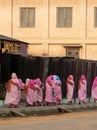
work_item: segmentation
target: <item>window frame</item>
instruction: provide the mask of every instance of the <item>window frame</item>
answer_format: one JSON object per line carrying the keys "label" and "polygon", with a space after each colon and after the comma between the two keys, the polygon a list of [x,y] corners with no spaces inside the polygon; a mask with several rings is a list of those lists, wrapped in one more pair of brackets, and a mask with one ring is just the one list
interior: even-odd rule
{"label": "window frame", "polygon": [[[57,7],[56,10],[56,28],[72,28],[73,24],[73,7]],[[64,13],[64,19],[63,17],[64,21],[64,25],[63,26],[59,25],[59,20],[58,22],[59,18],[59,15],[58,17],[59,12],[58,9],[63,9]],[[67,17],[67,12],[66,14],[67,10],[67,9],[71,9],[71,25],[67,25],[66,20],[67,20],[66,15]],[[68,18],[69,18],[69,17],[68,16]]]}
{"label": "window frame", "polygon": [[[80,47],[66,47],[66,56],[69,57],[80,58]],[[71,55],[68,55],[69,51],[71,54]],[[75,55],[72,55],[73,53]],[[77,55],[75,54],[78,53]]]}
{"label": "window frame", "polygon": [[[35,26],[35,7],[20,7],[20,28],[34,28]],[[24,26],[22,22],[22,9],[28,10],[27,11],[27,18],[28,16],[27,21],[27,25]],[[33,20],[34,18],[34,24],[33,25],[29,25],[30,21],[29,23],[29,10],[32,9],[34,10],[34,15]]]}
{"label": "window frame", "polygon": [[97,28],[97,7],[94,7],[94,27]]}

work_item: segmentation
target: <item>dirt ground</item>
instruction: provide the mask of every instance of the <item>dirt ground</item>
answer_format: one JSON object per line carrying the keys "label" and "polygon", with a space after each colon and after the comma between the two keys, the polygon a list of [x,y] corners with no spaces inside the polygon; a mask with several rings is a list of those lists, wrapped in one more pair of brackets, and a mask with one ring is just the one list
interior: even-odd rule
{"label": "dirt ground", "polygon": [[58,115],[43,116],[35,116],[21,117],[15,117],[7,118],[9,117],[5,118],[4,116],[4,118],[0,118],[0,126],[2,126],[7,125],[8,126],[10,125],[21,124],[19,123],[24,124],[26,121],[26,123],[30,122],[34,123],[47,122],[49,120],[55,120],[64,119],[64,118],[68,120],[69,119],[83,118],[83,120],[86,116],[88,118],[89,117],[97,117],[97,111],[88,111],[84,112],[78,112],[66,113]]}

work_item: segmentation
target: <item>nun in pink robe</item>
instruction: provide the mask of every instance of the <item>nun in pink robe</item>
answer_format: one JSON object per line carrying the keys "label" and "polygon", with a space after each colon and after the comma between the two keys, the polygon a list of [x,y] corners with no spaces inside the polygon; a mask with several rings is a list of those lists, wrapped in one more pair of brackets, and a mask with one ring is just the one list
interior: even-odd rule
{"label": "nun in pink robe", "polygon": [[40,78],[35,79],[37,80],[37,104],[38,106],[41,105],[41,104],[43,100],[43,91],[44,87],[42,82],[41,82]]}
{"label": "nun in pink robe", "polygon": [[44,101],[46,105],[52,105],[53,102],[52,89],[53,75],[51,75],[47,77],[45,85],[45,97]]}
{"label": "nun in pink robe", "polygon": [[59,104],[62,99],[62,89],[61,91],[62,85],[61,80],[58,80],[57,84],[56,82],[57,88],[56,89],[57,93],[56,98],[56,103]]}
{"label": "nun in pink robe", "polygon": [[87,85],[87,81],[85,76],[83,75],[82,75],[79,81],[78,88],[78,96],[79,104],[84,103],[86,103],[87,91],[86,87]]}
{"label": "nun in pink robe", "polygon": [[33,104],[32,96],[33,92],[32,88],[30,86],[33,84],[33,80],[31,80],[28,78],[27,77],[25,85],[24,90],[26,94],[26,99],[27,105],[25,106],[32,106]]}
{"label": "nun in pink robe", "polygon": [[19,92],[21,85],[18,78],[17,77],[16,73],[12,73],[11,78],[8,82],[8,86],[5,98],[5,102],[3,103],[8,104],[9,104],[9,107],[16,107],[14,108],[18,107],[18,104],[20,100],[20,93]]}
{"label": "nun in pink robe", "polygon": [[96,102],[97,98],[97,76],[96,76],[93,82],[92,87],[92,91],[91,95],[94,100],[94,104]]}
{"label": "nun in pink robe", "polygon": [[33,93],[33,105],[36,106],[37,106],[37,99],[39,87],[37,78],[36,80],[35,78],[33,81],[34,86]]}
{"label": "nun in pink robe", "polygon": [[59,104],[62,99],[61,85],[61,81],[59,77],[60,76],[54,75],[53,76],[53,80],[54,78],[52,87],[53,93],[53,104],[55,105]]}
{"label": "nun in pink robe", "polygon": [[21,92],[24,88],[24,84],[20,78],[19,80],[19,85],[20,83],[19,92],[19,102],[21,99]]}
{"label": "nun in pink robe", "polygon": [[37,93],[37,89],[35,87],[35,82],[37,81],[30,79],[28,86],[27,95],[27,99],[26,97],[28,105],[29,106],[35,106],[36,105]]}
{"label": "nun in pink robe", "polygon": [[74,82],[73,75],[69,75],[66,82],[67,95],[68,105],[72,104],[72,101],[74,89]]}

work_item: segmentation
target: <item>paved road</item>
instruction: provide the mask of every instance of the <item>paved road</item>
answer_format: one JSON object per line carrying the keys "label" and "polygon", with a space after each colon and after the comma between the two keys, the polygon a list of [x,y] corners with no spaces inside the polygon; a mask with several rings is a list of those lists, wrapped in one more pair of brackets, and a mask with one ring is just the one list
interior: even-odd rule
{"label": "paved road", "polygon": [[59,115],[43,116],[35,116],[27,117],[23,118],[25,117],[19,118],[21,117],[11,118],[0,118],[0,130],[96,130],[97,128],[97,110],[94,111],[80,112],[67,113]]}

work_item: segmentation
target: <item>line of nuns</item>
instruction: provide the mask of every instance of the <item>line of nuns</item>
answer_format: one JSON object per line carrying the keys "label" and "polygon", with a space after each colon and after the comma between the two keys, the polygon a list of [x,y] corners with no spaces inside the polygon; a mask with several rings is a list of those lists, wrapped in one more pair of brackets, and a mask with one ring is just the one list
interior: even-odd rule
{"label": "line of nuns", "polygon": [[[45,85],[43,85],[43,84],[40,79],[41,78],[37,78],[33,80],[31,79],[26,79],[26,84],[24,89],[26,93],[26,97],[27,105],[30,106],[28,105],[32,106],[41,105],[44,101],[44,105],[50,105],[59,104],[62,99],[61,85],[61,81],[59,77],[60,76],[55,75],[51,75],[49,76],[48,76],[46,80]],[[43,96],[43,92],[44,90],[45,94]]]}
{"label": "line of nuns", "polygon": [[21,94],[22,90],[21,92],[22,89],[25,93],[27,106],[38,106],[43,104],[44,102],[44,105],[50,105],[59,104],[62,99],[61,85],[61,81],[59,77],[60,76],[54,75],[52,75],[48,76],[45,82],[45,84],[43,84],[41,80],[39,79],[41,78],[31,79],[27,78],[25,84],[22,82],[22,80],[17,77],[16,73],[12,73],[11,78],[8,82],[7,87],[6,95],[5,98],[5,102],[3,103],[8,104],[9,104],[9,107],[19,107],[19,103],[21,99]]}
{"label": "line of nuns", "polygon": [[[39,106],[43,104],[44,102],[44,105],[49,105],[47,106],[55,105],[59,104],[62,99],[62,92],[61,87],[62,89],[62,84],[59,76],[57,75],[51,75],[46,78],[45,84],[44,85],[40,79],[41,78],[31,79],[27,78],[25,84],[22,81],[22,80],[17,77],[16,73],[12,73],[11,78],[8,82],[6,95],[5,98],[5,104],[9,104],[9,107],[18,107],[21,97],[21,90],[25,91],[26,99],[27,106]],[[78,88],[78,96],[79,104],[84,103],[86,103],[87,91],[87,80],[85,76],[86,75],[82,75],[79,81]],[[67,95],[68,105],[72,104],[73,95],[74,89],[74,80],[73,75],[69,75],[67,78],[66,83],[66,87]],[[96,76],[93,82],[92,89],[92,98],[94,98],[94,102],[96,102],[97,98],[97,78]]]}

